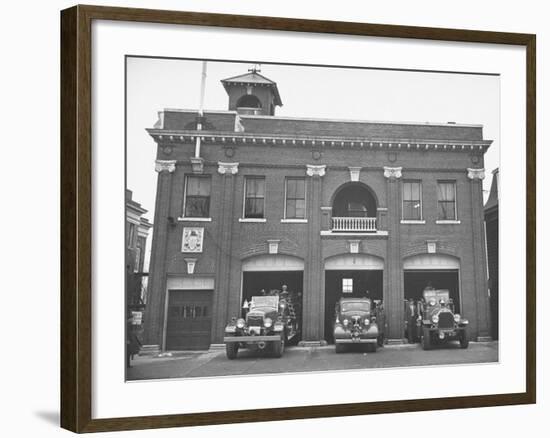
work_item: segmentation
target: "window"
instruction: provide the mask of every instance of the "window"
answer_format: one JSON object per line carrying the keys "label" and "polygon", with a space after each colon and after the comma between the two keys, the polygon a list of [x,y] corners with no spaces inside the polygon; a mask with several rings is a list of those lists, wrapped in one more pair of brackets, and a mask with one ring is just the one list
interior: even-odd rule
{"label": "window", "polygon": [[132,248],[134,244],[135,236],[136,225],[132,223],[131,222],[128,226],[128,239],[127,244],[128,248]]}
{"label": "window", "polygon": [[305,178],[287,178],[286,181],[285,213],[285,219],[305,219]]}
{"label": "window", "polygon": [[184,216],[188,217],[205,218],[209,217],[210,194],[211,190],[211,182],[210,177],[200,176],[187,176],[186,181],[186,192],[184,204]]}
{"label": "window", "polygon": [[265,185],[265,178],[261,177],[245,177],[245,195],[244,218],[264,218]]}
{"label": "window", "polygon": [[342,292],[345,293],[353,293],[353,278],[343,278],[342,281]]}
{"label": "window", "polygon": [[134,273],[138,273],[140,271],[141,253],[141,249],[138,245],[135,250],[135,254],[134,269],[133,268]]}
{"label": "window", "polygon": [[405,220],[422,220],[422,189],[420,181],[403,181],[403,194],[402,217]]}
{"label": "window", "polygon": [[438,184],[438,220],[457,220],[456,207],[456,186],[455,182],[444,181],[440,181]]}

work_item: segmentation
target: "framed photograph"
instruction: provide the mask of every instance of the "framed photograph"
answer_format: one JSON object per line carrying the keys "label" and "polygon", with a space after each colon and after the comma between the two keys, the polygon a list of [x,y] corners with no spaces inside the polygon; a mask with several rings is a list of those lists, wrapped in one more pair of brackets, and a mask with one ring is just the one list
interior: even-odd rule
{"label": "framed photograph", "polygon": [[61,12],[61,263],[61,426],[77,433],[536,403],[535,275],[535,35],[481,31],[86,6],[76,6]]}

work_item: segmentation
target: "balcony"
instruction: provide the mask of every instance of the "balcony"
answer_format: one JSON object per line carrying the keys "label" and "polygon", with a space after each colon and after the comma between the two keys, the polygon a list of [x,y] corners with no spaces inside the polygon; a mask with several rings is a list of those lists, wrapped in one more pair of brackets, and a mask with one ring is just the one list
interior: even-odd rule
{"label": "balcony", "polygon": [[331,217],[331,232],[365,233],[369,232],[376,233],[377,231],[377,217]]}

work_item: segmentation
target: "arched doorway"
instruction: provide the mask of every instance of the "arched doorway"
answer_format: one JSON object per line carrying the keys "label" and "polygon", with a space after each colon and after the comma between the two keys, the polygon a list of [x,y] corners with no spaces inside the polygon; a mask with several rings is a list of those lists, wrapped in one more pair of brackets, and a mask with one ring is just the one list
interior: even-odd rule
{"label": "arched doorway", "polygon": [[294,310],[299,321],[299,325],[301,328],[302,314],[302,301],[303,283],[304,261],[300,258],[294,256],[278,254],[265,254],[257,256],[251,257],[242,262],[242,287],[241,304],[245,301],[249,301],[253,296],[262,294],[263,289],[266,293],[274,289],[281,290],[283,285],[287,286],[288,290],[292,293]]}
{"label": "arched doorway", "polygon": [[348,183],[340,187],[333,197],[332,208],[332,231],[337,232],[371,232],[376,231],[377,200],[374,194],[368,186],[358,182]]}
{"label": "arched doorway", "polygon": [[381,300],[383,296],[383,276],[384,262],[382,258],[367,254],[343,254],[327,258],[325,262],[325,338],[329,343],[333,343],[332,333],[334,318],[334,311],[337,301],[342,297],[368,297],[374,300]]}
{"label": "arched doorway", "polygon": [[415,300],[421,299],[424,288],[430,286],[436,289],[448,289],[449,293],[455,304],[456,311],[460,312],[460,299],[459,282],[460,260],[456,257],[444,254],[429,254],[425,253],[405,258],[403,263],[404,277],[404,289],[405,299],[413,298]]}

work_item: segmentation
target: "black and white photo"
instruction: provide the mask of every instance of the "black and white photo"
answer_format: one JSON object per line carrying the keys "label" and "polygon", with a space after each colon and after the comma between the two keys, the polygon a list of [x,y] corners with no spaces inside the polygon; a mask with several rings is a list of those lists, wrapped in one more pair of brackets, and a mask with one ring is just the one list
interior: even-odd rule
{"label": "black and white photo", "polygon": [[232,61],[126,56],[126,314],[130,317],[126,332],[127,380],[229,376],[488,363],[499,361],[498,232],[500,121],[500,79],[499,74],[269,63],[258,60]]}

